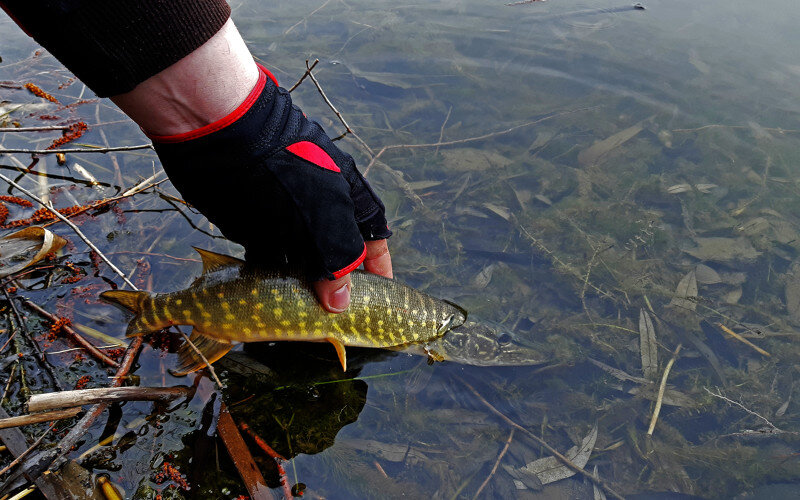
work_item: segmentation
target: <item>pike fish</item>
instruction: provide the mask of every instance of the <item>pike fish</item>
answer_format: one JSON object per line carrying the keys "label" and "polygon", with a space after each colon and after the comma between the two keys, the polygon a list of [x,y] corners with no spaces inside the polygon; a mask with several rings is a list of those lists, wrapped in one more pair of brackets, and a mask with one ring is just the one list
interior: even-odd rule
{"label": "pike fish", "polygon": [[[100,294],[102,299],[121,306],[135,314],[127,328],[127,337],[143,335],[174,325],[189,325],[194,328],[189,340],[210,363],[227,354],[235,342],[278,341],[328,341],[334,346],[343,369],[347,368],[345,346],[392,348],[413,344],[423,344],[438,338],[466,321],[467,312],[457,305],[435,298],[396,281],[361,271],[352,272],[351,303],[347,311],[339,314],[328,313],[318,303],[312,289],[301,277],[252,269],[244,265],[244,261],[228,256],[196,248],[203,262],[203,273],[187,289],[168,293],[154,294],[142,291],[107,291]],[[205,366],[204,361],[189,344],[185,343],[178,351],[178,367],[172,372],[177,375],[187,374]]]}

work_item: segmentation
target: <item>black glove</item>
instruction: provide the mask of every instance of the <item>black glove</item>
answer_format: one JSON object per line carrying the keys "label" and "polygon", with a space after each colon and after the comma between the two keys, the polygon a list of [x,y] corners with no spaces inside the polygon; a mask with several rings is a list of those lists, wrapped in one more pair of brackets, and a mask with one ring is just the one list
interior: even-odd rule
{"label": "black glove", "polygon": [[152,137],[154,146],[171,181],[186,200],[198,209],[230,239],[245,246],[247,261],[270,266],[302,266],[310,279],[335,279],[355,269],[363,260],[365,253],[364,241],[388,238],[391,234],[387,226],[383,204],[357,169],[353,158],[336,147],[318,123],[309,120],[292,102],[288,92],[278,86],[273,76],[262,67],[258,83],[244,102],[230,115],[202,128],[179,135]]}

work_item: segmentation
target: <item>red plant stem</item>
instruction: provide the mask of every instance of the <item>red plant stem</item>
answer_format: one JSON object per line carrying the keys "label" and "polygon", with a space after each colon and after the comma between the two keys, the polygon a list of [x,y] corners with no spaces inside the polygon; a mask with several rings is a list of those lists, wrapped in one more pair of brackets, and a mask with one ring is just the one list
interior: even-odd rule
{"label": "red plant stem", "polygon": [[283,489],[283,493],[287,500],[293,498],[286,471],[281,465],[281,461],[287,460],[279,454],[273,449],[259,436],[252,431],[246,423],[243,422],[239,424],[239,428],[248,434],[264,452],[274,460],[280,477],[280,482]]}

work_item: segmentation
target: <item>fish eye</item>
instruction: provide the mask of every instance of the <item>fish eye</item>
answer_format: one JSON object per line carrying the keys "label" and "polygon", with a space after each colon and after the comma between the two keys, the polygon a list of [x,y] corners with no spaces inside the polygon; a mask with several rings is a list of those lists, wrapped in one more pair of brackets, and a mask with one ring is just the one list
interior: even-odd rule
{"label": "fish eye", "polygon": [[511,343],[512,339],[511,335],[507,333],[502,333],[498,338],[498,342],[501,344],[506,344]]}

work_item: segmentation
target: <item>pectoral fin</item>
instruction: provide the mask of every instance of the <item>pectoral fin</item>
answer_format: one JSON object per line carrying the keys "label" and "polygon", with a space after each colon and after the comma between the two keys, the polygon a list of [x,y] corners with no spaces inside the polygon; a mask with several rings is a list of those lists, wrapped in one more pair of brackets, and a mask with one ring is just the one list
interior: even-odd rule
{"label": "pectoral fin", "polygon": [[347,368],[346,361],[346,356],[345,347],[343,343],[339,340],[333,337],[329,337],[325,339],[330,342],[335,348],[340,362],[344,372]]}
{"label": "pectoral fin", "polygon": [[[190,335],[189,339],[208,361],[208,363],[212,363],[224,356],[233,346],[232,344],[214,339],[194,329]],[[178,350],[178,364],[174,369],[170,371],[173,376],[183,376],[205,367],[205,362],[188,342],[184,342]]]}

